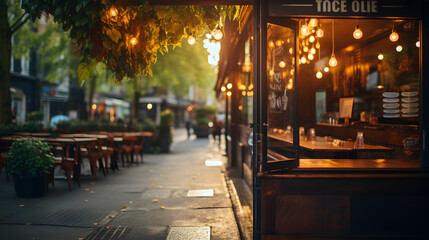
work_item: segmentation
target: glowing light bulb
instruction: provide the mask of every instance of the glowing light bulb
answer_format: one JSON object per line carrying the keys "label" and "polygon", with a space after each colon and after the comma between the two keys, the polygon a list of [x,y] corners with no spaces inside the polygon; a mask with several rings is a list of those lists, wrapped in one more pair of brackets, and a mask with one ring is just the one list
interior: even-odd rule
{"label": "glowing light bulb", "polygon": [[247,92],[246,91],[242,91],[242,96],[246,96],[247,94]]}
{"label": "glowing light bulb", "polygon": [[308,52],[308,50],[309,50],[307,46],[304,46],[303,50],[304,52]]}
{"label": "glowing light bulb", "polygon": [[231,90],[230,92],[229,90],[227,93],[227,96],[231,96],[232,94]]}
{"label": "glowing light bulb", "polygon": [[188,36],[188,40],[187,38],[188,44],[193,45],[197,42],[196,41],[195,36],[194,38],[192,35]]}
{"label": "glowing light bulb", "polygon": [[153,105],[150,103],[147,104],[147,109],[150,110],[153,108]]}
{"label": "glowing light bulb", "polygon": [[393,30],[389,37],[390,41],[395,42],[399,39],[399,36],[397,32]]}
{"label": "glowing light bulb", "polygon": [[307,62],[306,58],[303,56],[301,59],[301,63],[304,64]]}
{"label": "glowing light bulb", "polygon": [[289,48],[289,53],[292,54],[293,54],[293,48]]}
{"label": "glowing light bulb", "polygon": [[336,58],[334,54],[332,54],[330,59],[329,60],[329,66],[333,67],[337,66],[337,62],[338,63]]}
{"label": "glowing light bulb", "polygon": [[96,104],[92,104],[92,108],[94,111],[97,107],[97,105]]}
{"label": "glowing light bulb", "polygon": [[214,32],[213,37],[217,40],[218,40],[222,39],[223,35],[222,31],[220,30],[222,29],[216,29]]}
{"label": "glowing light bulb", "polygon": [[304,36],[306,36],[310,34],[310,30],[309,26],[305,25],[304,24],[301,28],[301,34]]}
{"label": "glowing light bulb", "polygon": [[397,52],[401,52],[403,49],[404,48],[400,45],[397,45],[396,50]]}
{"label": "glowing light bulb", "polygon": [[289,83],[293,83],[293,79],[291,77],[289,80]]}
{"label": "glowing light bulb", "polygon": [[319,38],[322,38],[324,35],[324,31],[322,29],[318,29],[316,32],[316,36]]}
{"label": "glowing light bulb", "polygon": [[293,88],[293,84],[292,83],[288,83],[290,84],[287,84],[287,89],[289,89],[289,90]]}
{"label": "glowing light bulb", "polygon": [[320,48],[320,43],[316,43],[315,47],[318,49]]}
{"label": "glowing light bulb", "polygon": [[315,48],[311,48],[310,51],[311,54],[315,54],[316,53],[316,49]]}
{"label": "glowing light bulb", "polygon": [[228,88],[226,89],[231,89],[232,87],[232,83],[228,83],[226,87]]}
{"label": "glowing light bulb", "polygon": [[309,55],[308,53],[308,58],[309,60],[313,60],[314,59],[314,55],[310,53]]}
{"label": "glowing light bulb", "polygon": [[222,86],[221,89],[222,92],[225,92],[226,91],[226,87],[224,86]]}
{"label": "glowing light bulb", "polygon": [[110,16],[115,17],[118,15],[118,10],[113,6],[112,6],[109,11],[110,15]]}
{"label": "glowing light bulb", "polygon": [[284,61],[280,61],[279,64],[280,67],[283,68],[287,65],[286,64]]}
{"label": "glowing light bulb", "polygon": [[282,45],[282,41],[281,40],[277,40],[275,44],[277,45],[275,46],[279,46],[278,47]]}
{"label": "glowing light bulb", "polygon": [[321,79],[323,76],[322,72],[319,70],[316,74],[316,78]]}
{"label": "glowing light bulb", "polygon": [[384,55],[381,53],[379,53],[378,58],[379,60],[383,60],[384,59]]}
{"label": "glowing light bulb", "polygon": [[130,39],[130,44],[134,46],[137,45],[138,41],[137,38],[134,37]]}
{"label": "glowing light bulb", "polygon": [[309,22],[310,26],[315,27],[316,27],[318,22],[317,23],[317,19],[313,18],[312,19],[311,18]]}
{"label": "glowing light bulb", "polygon": [[419,48],[420,46],[420,41],[418,40],[415,45],[417,45],[415,46]]}
{"label": "glowing light bulb", "polygon": [[269,47],[274,47],[275,45],[273,41],[271,41],[268,43]]}
{"label": "glowing light bulb", "polygon": [[327,67],[325,67],[324,70],[324,72],[329,72],[329,68]]}
{"label": "glowing light bulb", "polygon": [[361,39],[363,35],[363,33],[359,27],[357,26],[353,33],[353,37],[356,39]]}
{"label": "glowing light bulb", "polygon": [[311,36],[310,35],[309,40],[312,44],[315,40],[315,37],[314,36]]}

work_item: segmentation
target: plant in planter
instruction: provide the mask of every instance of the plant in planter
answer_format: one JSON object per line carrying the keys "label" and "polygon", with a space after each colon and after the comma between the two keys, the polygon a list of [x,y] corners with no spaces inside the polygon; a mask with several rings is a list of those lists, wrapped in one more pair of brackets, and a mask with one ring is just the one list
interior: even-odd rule
{"label": "plant in planter", "polygon": [[172,125],[174,116],[173,112],[168,109],[161,112],[160,117],[160,121],[158,139],[161,150],[161,152],[169,152],[169,148],[171,143],[172,143]]}
{"label": "plant in planter", "polygon": [[22,138],[14,141],[11,146],[8,155],[7,162],[6,162],[9,174],[13,176],[14,180],[15,190],[17,197],[42,197],[44,194],[46,184],[47,176],[53,166],[54,161],[50,146],[47,142],[36,139]]}
{"label": "plant in planter", "polygon": [[195,121],[194,132],[197,137],[203,137],[208,138],[210,131],[211,130],[209,125],[214,116],[216,112],[216,111],[215,107],[209,106],[202,106],[204,107],[200,107],[195,110]]}

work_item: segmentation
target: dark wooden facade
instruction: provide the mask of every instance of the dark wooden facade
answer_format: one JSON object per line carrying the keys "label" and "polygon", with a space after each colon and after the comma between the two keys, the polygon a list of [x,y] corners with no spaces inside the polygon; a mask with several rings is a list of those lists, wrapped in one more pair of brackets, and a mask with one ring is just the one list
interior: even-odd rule
{"label": "dark wooden facade", "polygon": [[[236,109],[240,100],[230,99],[229,111],[231,118],[229,130],[230,140],[228,156],[230,164],[236,168],[246,179],[251,172],[253,177],[254,205],[254,239],[427,239],[429,235],[429,169],[428,142],[427,138],[429,111],[425,111],[428,105],[428,95],[429,71],[424,68],[429,58],[427,45],[429,45],[429,18],[421,11],[429,7],[427,1],[414,1],[408,2],[410,9],[400,12],[385,12],[377,16],[369,16],[371,13],[349,15],[345,14],[308,14],[295,12],[283,14],[281,10],[269,8],[276,5],[312,5],[314,1],[274,1],[254,1],[249,20],[246,24],[253,24],[253,82],[254,86],[253,115],[253,161],[249,161],[251,155],[246,152],[248,146],[249,127],[238,121]],[[418,158],[413,160],[404,156],[397,159],[299,159],[299,168],[276,171],[261,171],[263,163],[282,156],[267,150],[267,125],[263,118],[267,108],[267,94],[264,85],[266,70],[266,40],[267,34],[265,24],[273,18],[277,22],[298,17],[345,18],[389,18],[400,17],[417,20],[420,26],[419,37],[422,43],[420,51],[420,121],[417,133],[413,133],[413,126],[403,128],[386,125],[370,128],[358,126],[328,125],[319,124],[315,128],[319,136],[337,136],[346,139],[355,137],[357,132],[364,132],[366,142],[383,142],[395,151],[401,151],[403,138],[412,136],[420,139],[420,152]],[[239,34],[235,25],[234,36],[223,42],[222,48],[227,45],[221,57],[224,61],[220,68],[220,74],[216,89],[219,94],[221,85],[231,82],[235,83],[240,77],[236,62],[245,38]],[[314,105],[306,103],[314,103],[314,91],[318,88],[298,77],[297,90],[298,105],[304,103],[306,111],[298,112],[298,124],[307,128],[316,125],[314,121]],[[376,1],[379,7],[394,1]],[[249,162],[252,171],[248,170]],[[279,146],[285,145],[280,141]]]}

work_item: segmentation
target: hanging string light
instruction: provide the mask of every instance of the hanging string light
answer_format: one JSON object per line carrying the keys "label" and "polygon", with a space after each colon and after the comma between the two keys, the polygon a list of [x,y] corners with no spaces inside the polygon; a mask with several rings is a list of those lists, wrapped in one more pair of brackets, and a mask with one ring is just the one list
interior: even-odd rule
{"label": "hanging string light", "polygon": [[357,23],[355,29],[353,33],[353,37],[356,39],[361,39],[363,35],[363,33],[359,27],[359,24],[357,19]]}
{"label": "hanging string light", "polygon": [[331,58],[329,60],[329,64],[332,68],[333,67],[337,66],[337,62],[338,63],[334,53],[334,20],[332,20],[332,51]]}
{"label": "hanging string light", "polygon": [[116,7],[112,6],[109,11],[111,17],[116,17],[118,15],[118,11]]}
{"label": "hanging string light", "polygon": [[193,45],[196,43],[196,40],[194,36],[193,37],[192,35],[188,36],[188,40],[187,38],[188,44]]}
{"label": "hanging string light", "polygon": [[379,52],[378,58],[380,61],[384,59],[384,56],[380,50],[380,54]]}
{"label": "hanging string light", "polygon": [[318,70],[316,74],[316,78],[319,79],[321,79],[323,76],[322,72],[320,70],[320,51],[319,49],[318,60],[319,60],[318,63]]}
{"label": "hanging string light", "polygon": [[398,52],[400,52],[404,49],[403,48],[402,46],[398,44],[396,48],[397,53]]}
{"label": "hanging string light", "polygon": [[138,44],[138,42],[137,38],[134,37],[130,39],[130,44],[134,46]]}
{"label": "hanging string light", "polygon": [[395,31],[394,20],[393,21],[393,25],[392,32],[389,37],[390,41],[394,42],[398,41],[399,37],[398,33]]}

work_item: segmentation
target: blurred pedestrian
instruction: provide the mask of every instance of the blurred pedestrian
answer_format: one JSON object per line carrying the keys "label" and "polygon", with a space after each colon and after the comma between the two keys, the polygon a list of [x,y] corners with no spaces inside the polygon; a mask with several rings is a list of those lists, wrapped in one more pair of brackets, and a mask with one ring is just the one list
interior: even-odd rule
{"label": "blurred pedestrian", "polygon": [[188,119],[187,123],[186,121],[186,127],[188,139],[190,138],[191,132],[192,123],[191,119]]}
{"label": "blurred pedestrian", "polygon": [[221,139],[221,131],[223,126],[222,122],[215,118],[214,118],[213,122],[213,126],[212,133],[214,140],[219,139],[219,143]]}

